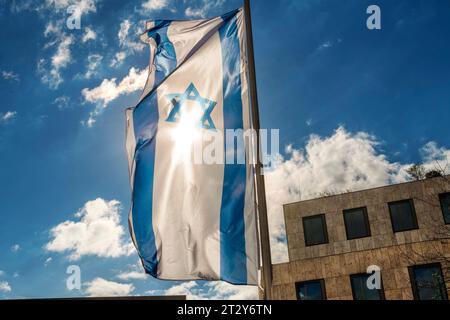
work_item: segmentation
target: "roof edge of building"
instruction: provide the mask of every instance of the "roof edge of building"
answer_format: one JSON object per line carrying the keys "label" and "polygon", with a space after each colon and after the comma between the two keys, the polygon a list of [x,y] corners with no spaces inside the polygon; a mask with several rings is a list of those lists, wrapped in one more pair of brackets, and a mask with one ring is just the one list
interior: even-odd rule
{"label": "roof edge of building", "polygon": [[348,192],[337,193],[337,194],[314,198],[297,201],[291,202],[284,204],[283,203],[283,207],[296,204],[308,202],[321,200],[329,198],[337,197],[349,194],[352,194],[360,192],[365,192],[380,189],[410,184],[423,183],[437,179],[450,179],[450,175],[443,175],[445,176],[438,177],[428,178],[420,180],[409,181],[398,183],[391,184],[375,187],[357,190],[352,191]]}

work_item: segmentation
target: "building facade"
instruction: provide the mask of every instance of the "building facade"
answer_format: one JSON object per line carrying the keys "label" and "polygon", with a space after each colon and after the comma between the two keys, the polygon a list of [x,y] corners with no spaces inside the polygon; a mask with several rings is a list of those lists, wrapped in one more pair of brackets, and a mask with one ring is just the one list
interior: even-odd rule
{"label": "building facade", "polygon": [[[272,295],[273,299],[346,299],[385,299],[389,300],[418,299],[448,299],[450,291],[450,178],[447,176],[365,190],[283,205],[289,256],[289,263],[273,265],[273,278]],[[368,279],[371,290],[367,285]]]}

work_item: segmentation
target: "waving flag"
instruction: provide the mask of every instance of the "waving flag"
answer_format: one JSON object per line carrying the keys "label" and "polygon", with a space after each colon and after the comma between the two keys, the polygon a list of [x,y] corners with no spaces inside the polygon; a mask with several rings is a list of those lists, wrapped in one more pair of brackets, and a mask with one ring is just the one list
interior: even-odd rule
{"label": "waving flag", "polygon": [[[139,102],[134,108],[127,109],[127,149],[132,190],[132,206],[129,217],[130,232],[146,272],[157,278],[171,280],[222,280],[235,284],[257,284],[257,272],[258,262],[255,217],[253,169],[249,162],[249,145],[241,141],[245,147],[245,162],[241,164],[224,161],[230,151],[238,153],[239,140],[231,145],[225,145],[226,129],[245,130],[250,128],[249,96],[248,91],[245,24],[243,10],[239,9],[217,18],[191,21],[174,21],[160,20],[148,22],[142,40],[150,45],[151,54],[148,80]],[[198,138],[208,136],[214,137],[221,136],[222,161],[215,163],[198,163],[186,161],[186,155],[193,153]]]}

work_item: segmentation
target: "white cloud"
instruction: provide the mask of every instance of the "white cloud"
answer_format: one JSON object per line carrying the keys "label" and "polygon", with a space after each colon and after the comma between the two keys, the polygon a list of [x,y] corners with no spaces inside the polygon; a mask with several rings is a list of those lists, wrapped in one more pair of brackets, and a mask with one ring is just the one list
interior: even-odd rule
{"label": "white cloud", "polygon": [[229,300],[258,300],[258,288],[254,286],[237,286],[224,282],[213,282],[205,284],[211,290],[207,293],[211,294],[211,299],[215,299],[220,300],[224,299]]}
{"label": "white cloud", "polygon": [[[432,166],[427,169],[432,169],[436,168],[435,166],[438,162],[440,166],[448,166],[450,158],[450,150],[443,147],[439,147],[437,143],[433,141],[429,141],[420,151],[427,165]],[[447,168],[442,168],[445,172]]]}
{"label": "white cloud", "polygon": [[1,282],[0,283],[0,291],[3,292],[7,293],[12,291],[11,287],[8,282],[4,281],[3,281]]}
{"label": "white cloud", "polygon": [[86,125],[90,127],[95,123],[97,117],[108,105],[111,102],[120,96],[138,91],[143,89],[148,75],[148,69],[139,70],[132,67],[129,71],[128,75],[125,77],[118,83],[116,78],[108,79],[104,79],[100,85],[92,89],[84,88],[82,91],[83,99],[87,102],[96,104],[96,108],[90,114],[89,118],[86,122]]}
{"label": "white cloud", "polygon": [[51,35],[60,35],[62,31],[63,20],[59,20],[57,21],[49,21],[46,25],[44,32],[44,36],[47,37],[48,37]]}
{"label": "white cloud", "polygon": [[53,239],[44,247],[49,251],[56,252],[70,252],[69,260],[77,260],[86,255],[95,255],[101,257],[118,257],[128,255],[132,253],[133,247],[132,243],[126,239],[124,229],[120,223],[120,202],[116,200],[109,201],[100,198],[86,203],[83,208],[74,215],[79,221],[66,221],[58,225],[51,229],[51,235]]}
{"label": "white cloud", "polygon": [[180,284],[176,285],[173,286],[168,289],[159,291],[157,290],[153,290],[148,292],[149,294],[160,295],[182,296],[184,295],[188,297],[190,299],[194,299],[199,298],[198,294],[191,293],[193,289],[198,287],[198,285],[195,281],[191,281],[189,282],[184,282]]}
{"label": "white cloud", "polygon": [[203,300],[207,299],[216,300],[254,300],[258,299],[258,288],[254,286],[237,286],[224,282],[209,282],[202,286],[194,281],[190,281],[175,285],[165,290],[152,290],[147,292],[147,294],[156,295],[168,295],[177,296],[181,295],[185,296],[190,300]]}
{"label": "white cloud", "polygon": [[0,122],[6,123],[12,120],[16,117],[17,113],[16,111],[7,111],[6,113],[2,114],[0,114]]}
{"label": "white cloud", "polygon": [[95,40],[97,37],[97,35],[95,31],[88,27],[86,27],[85,30],[85,32],[82,37],[82,42],[85,43],[91,40]]}
{"label": "white cloud", "polygon": [[[61,18],[55,19],[55,17],[61,17],[61,13],[67,15],[67,9],[71,6],[76,6],[76,10],[70,12],[72,18],[81,18],[82,15],[97,11],[96,4],[98,0],[46,0],[45,2],[35,6],[36,11],[43,11],[47,12],[46,16],[48,20],[44,32],[44,37],[51,37],[51,40],[45,44],[44,49],[57,45],[56,51],[50,59],[39,58],[37,65],[37,69],[38,73],[41,77],[41,81],[46,84],[52,89],[57,89],[63,81],[61,71],[67,67],[72,62],[71,47],[75,40],[75,32],[69,35],[64,32],[66,25],[66,18]],[[93,30],[86,28],[86,31],[80,39],[84,42],[95,39],[96,35]]]}
{"label": "white cloud", "polygon": [[71,46],[73,42],[73,38],[70,36],[64,36],[61,42],[58,47],[56,54],[51,58],[51,62],[53,67],[58,70],[61,68],[66,67],[69,62],[70,62],[71,58],[70,46]]}
{"label": "white cloud", "polygon": [[45,260],[44,265],[46,268],[52,261],[53,260],[52,257],[49,257]]}
{"label": "white cloud", "polygon": [[285,236],[284,221],[282,205],[288,203],[316,197],[325,192],[336,192],[373,187],[406,180],[406,173],[402,171],[402,166],[397,163],[390,163],[383,154],[378,154],[375,148],[378,144],[375,138],[364,132],[353,134],[341,127],[336,130],[332,136],[323,138],[316,135],[311,135],[304,149],[299,150],[289,146],[286,150],[288,158],[279,158],[276,169],[266,174],[266,191],[271,239],[272,259],[275,263],[287,261],[287,250],[284,242]]}
{"label": "white cloud", "polygon": [[333,45],[334,44],[330,41],[327,41],[323,42],[323,43],[319,45],[317,49],[319,50],[323,50],[329,48],[331,48]]}
{"label": "white cloud", "polygon": [[92,112],[90,113],[89,118],[85,121],[81,121],[82,124],[90,128],[96,123],[96,117],[97,117],[99,113],[96,112],[97,108]]}
{"label": "white cloud", "polygon": [[[271,242],[272,260],[276,263],[287,261],[287,253],[282,205],[288,203],[317,197],[324,193],[334,193],[358,190],[407,181],[408,177],[405,170],[412,164],[404,163],[390,162],[385,155],[377,151],[380,143],[375,137],[364,132],[351,133],[340,127],[330,137],[320,137],[316,135],[311,135],[304,149],[296,149],[288,145],[286,158],[279,157],[276,169],[266,174],[266,190]],[[450,150],[443,148],[438,148],[435,143],[429,143],[422,149],[426,163],[429,168],[434,166],[431,160],[437,158],[442,160],[443,158],[450,159]]]}
{"label": "white cloud", "polygon": [[123,21],[122,21],[120,25],[120,28],[118,34],[119,42],[121,46],[124,46],[126,43],[126,41],[131,25],[130,21],[127,19]]}
{"label": "white cloud", "polygon": [[110,66],[113,67],[117,67],[121,65],[125,59],[127,55],[126,56],[126,52],[122,51],[118,52],[117,52],[114,57],[111,61]]}
{"label": "white cloud", "polygon": [[84,292],[89,296],[94,297],[102,297],[123,296],[127,296],[131,294],[135,289],[132,284],[124,284],[106,280],[102,278],[95,278],[94,280],[85,284],[87,287]]}
{"label": "white cloud", "polygon": [[14,252],[18,252],[21,248],[19,244],[13,244],[15,245],[11,246],[11,251]]}
{"label": "white cloud", "polygon": [[41,81],[49,85],[49,87],[56,90],[63,81],[60,71],[68,66],[68,64],[72,62],[72,57],[70,48],[74,41],[73,36],[63,34],[57,37],[59,42],[57,49],[55,53],[50,60],[50,64],[43,58],[39,60],[37,66],[38,72],[41,76]]}
{"label": "white cloud", "polygon": [[0,277],[5,275],[5,272],[1,270],[0,271]]}
{"label": "white cloud", "polygon": [[140,259],[138,259],[137,263],[132,265],[129,265],[127,271],[120,272],[116,277],[122,280],[142,280],[147,278],[148,276],[145,272],[144,270]]}
{"label": "white cloud", "polygon": [[20,1],[16,0],[17,1],[10,1],[10,9],[11,13],[19,13],[23,11],[38,10],[39,8],[40,7],[35,5],[37,4],[31,0],[24,0]]}
{"label": "white cloud", "polygon": [[55,98],[55,99],[52,104],[53,104],[57,105],[58,109],[62,110],[68,108],[70,100],[70,97],[66,96],[62,96]]}
{"label": "white cloud", "polygon": [[142,8],[146,11],[158,11],[168,7],[168,1],[166,0],[147,0],[142,4]]}
{"label": "white cloud", "polygon": [[97,87],[90,89],[86,88],[82,90],[82,94],[85,100],[86,101],[92,103],[100,103],[106,106],[121,95],[127,94],[143,89],[148,75],[148,69],[146,68],[142,70],[136,69],[133,66],[129,71],[128,75],[125,77],[117,84],[117,78],[108,79],[104,79],[101,84]]}
{"label": "white cloud", "polygon": [[118,33],[119,43],[122,48],[127,49],[131,53],[143,50],[145,47],[144,43],[140,42],[138,39],[138,35],[142,30],[137,27],[134,27],[133,30],[132,35],[133,33],[133,39],[130,39],[129,35],[132,28],[133,27],[130,21],[131,20],[126,19],[125,20],[121,22],[120,27]]}
{"label": "white cloud", "polygon": [[20,82],[20,78],[18,74],[12,71],[7,71],[3,70],[2,73],[2,75],[3,79],[8,80],[19,82]]}
{"label": "white cloud", "polygon": [[142,271],[129,271],[127,272],[123,272],[117,275],[117,279],[118,278],[122,280],[142,280],[147,278],[148,277],[146,273]]}
{"label": "white cloud", "polygon": [[[81,15],[86,14],[92,12],[96,12],[96,2],[99,2],[99,0],[66,0],[65,1],[71,3],[69,4],[75,5],[79,8],[80,14]],[[57,0],[60,1],[62,0]]]}
{"label": "white cloud", "polygon": [[76,5],[78,10],[77,11],[77,12],[80,16],[91,12],[96,12],[96,4],[97,0],[46,0],[46,5],[49,10],[54,9],[57,11],[66,11],[69,6]]}
{"label": "white cloud", "polygon": [[188,6],[185,11],[185,15],[190,18],[204,18],[208,15],[211,10],[218,8],[224,3],[224,0],[201,0],[195,8],[191,6]]}
{"label": "white cloud", "polygon": [[334,40],[328,40],[323,42],[319,44],[315,51],[314,50],[313,55],[318,54],[318,53],[328,49],[330,49],[334,47],[342,42],[342,38],[338,38]]}
{"label": "white cloud", "polygon": [[84,78],[88,79],[97,74],[97,69],[103,59],[103,56],[99,54],[90,54],[87,59],[88,63],[87,64],[87,70],[85,74],[84,73]]}
{"label": "white cloud", "polygon": [[116,53],[110,64],[111,67],[119,66],[125,60],[127,56],[133,55],[135,53],[144,49],[146,45],[140,41],[139,36],[144,30],[144,21],[139,21],[139,23],[133,23],[128,19],[124,19],[120,24],[119,30],[117,36],[119,41],[120,51]]}
{"label": "white cloud", "polygon": [[187,7],[185,11],[185,14],[187,17],[194,18],[200,17],[201,18],[205,17],[206,13],[207,12],[203,9],[196,9],[189,7]]}

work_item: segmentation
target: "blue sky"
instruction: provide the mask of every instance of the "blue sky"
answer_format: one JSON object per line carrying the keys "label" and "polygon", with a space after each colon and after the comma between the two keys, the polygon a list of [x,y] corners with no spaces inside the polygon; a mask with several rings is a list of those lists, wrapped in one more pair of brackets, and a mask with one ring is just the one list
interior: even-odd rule
{"label": "blue sky", "polygon": [[[124,109],[135,104],[139,94],[139,85],[148,63],[148,49],[137,42],[144,21],[158,18],[179,19],[215,16],[240,6],[242,2],[232,0],[194,1],[156,0],[128,1],[82,0],[81,29],[70,30],[65,25],[67,5],[80,2],[73,0],[0,0],[0,93],[2,98],[0,108],[0,298],[75,296],[100,293],[113,287],[118,294],[141,294],[190,293],[195,297],[251,297],[255,291],[251,288],[224,287],[220,284],[164,282],[132,274],[140,271],[135,252],[128,251],[129,238],[126,220],[130,203],[130,192],[124,143]],[[449,159],[450,45],[450,3],[443,1],[398,0],[394,1],[254,0],[252,10],[258,87],[262,128],[280,128],[280,144],[283,150],[279,169],[268,177],[269,211],[273,212],[272,230],[274,245],[283,246],[283,225],[280,219],[281,203],[314,195],[325,190],[361,188],[406,180],[404,170],[410,163]],[[91,241],[55,244],[56,235],[51,229],[65,222],[83,228],[83,217],[99,216],[101,221],[118,233],[114,246],[108,249],[91,247]],[[66,289],[66,268],[73,263],[81,267],[83,287],[80,291]],[[381,7],[382,30],[366,29],[366,9],[372,3]],[[270,190],[287,190],[282,196]],[[80,257],[69,259],[75,251]],[[283,176],[288,171],[291,181]]]}

